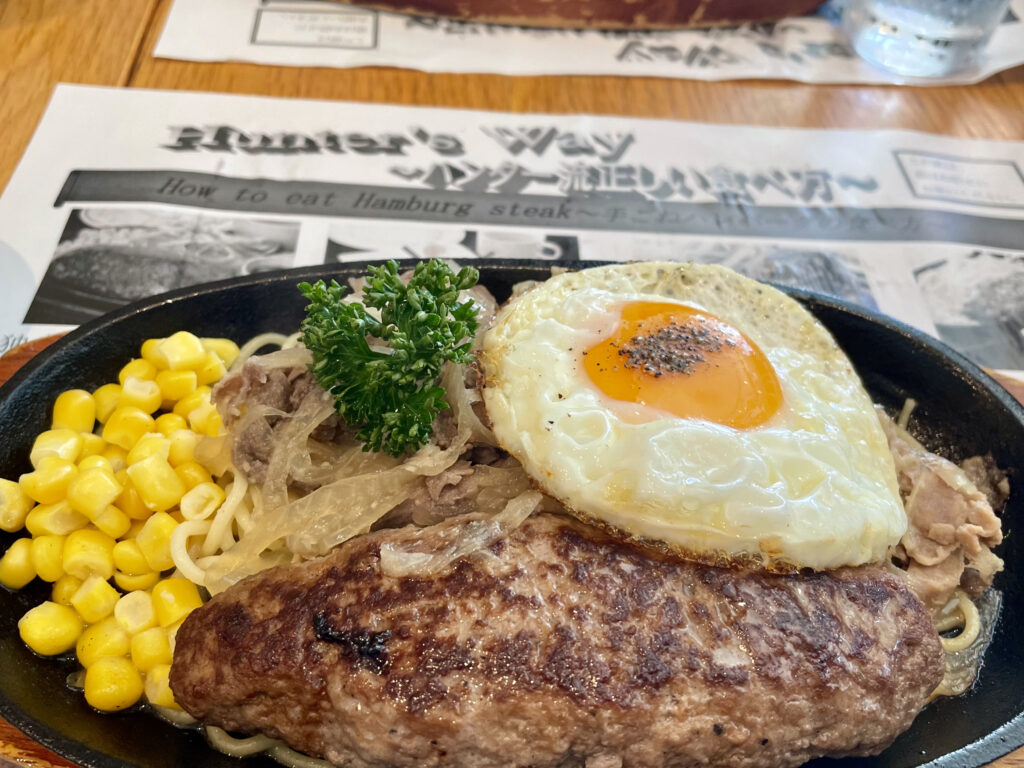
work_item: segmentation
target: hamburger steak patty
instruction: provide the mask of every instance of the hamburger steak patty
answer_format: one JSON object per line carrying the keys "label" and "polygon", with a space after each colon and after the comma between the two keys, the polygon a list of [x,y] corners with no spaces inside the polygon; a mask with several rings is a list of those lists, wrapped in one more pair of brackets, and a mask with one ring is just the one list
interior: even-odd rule
{"label": "hamburger steak patty", "polygon": [[[943,652],[930,618],[899,577],[873,565],[824,573],[785,575],[706,566],[646,550],[568,518],[537,514],[488,551],[461,559],[431,578],[390,578],[379,571],[380,545],[399,532],[384,530],[350,540],[322,559],[264,571],[237,584],[192,613],[178,632],[170,682],[178,703],[202,721],[236,732],[266,732],[303,751],[348,766],[538,766],[793,766],[819,755],[876,754],[908,727],[944,674]],[[434,528],[464,523],[456,517]]]}

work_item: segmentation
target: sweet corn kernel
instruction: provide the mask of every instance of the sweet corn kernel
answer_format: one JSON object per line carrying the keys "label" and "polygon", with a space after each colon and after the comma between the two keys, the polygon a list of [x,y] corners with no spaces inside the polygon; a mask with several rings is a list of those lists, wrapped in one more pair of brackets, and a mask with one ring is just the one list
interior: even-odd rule
{"label": "sweet corn kernel", "polygon": [[32,538],[20,538],[15,540],[0,559],[0,584],[11,589],[20,589],[33,580],[36,576],[31,557],[31,550]]}
{"label": "sweet corn kernel", "polygon": [[55,582],[64,575],[63,560],[63,550],[66,537],[54,535],[42,535],[32,538],[31,553],[32,564],[39,578],[48,582]]}
{"label": "sweet corn kernel", "polygon": [[147,507],[125,470],[115,475],[124,488],[115,503],[117,507],[127,514],[130,519],[138,521],[144,521],[152,514],[152,510]]}
{"label": "sweet corn kernel", "polygon": [[91,624],[101,621],[111,614],[120,596],[117,590],[99,575],[93,575],[84,579],[82,584],[71,598],[71,605],[79,614],[86,623]]}
{"label": "sweet corn kernel", "polygon": [[116,542],[112,551],[112,555],[115,567],[120,571],[129,575],[137,575],[149,573],[153,570],[149,565],[140,547],[134,537]]}
{"label": "sweet corn kernel", "polygon": [[196,370],[169,370],[159,372],[156,377],[156,382],[159,387],[163,400],[175,402],[192,393],[200,383],[210,383],[199,381]]}
{"label": "sweet corn kernel", "polygon": [[214,405],[208,401],[202,403],[186,415],[192,430],[202,435],[217,436],[222,432],[223,427],[223,423],[218,411]]}
{"label": "sweet corn kernel", "polygon": [[103,512],[117,499],[124,489],[116,479],[113,473],[101,468],[88,468],[78,472],[69,485],[67,491],[67,500],[72,508],[93,520]]}
{"label": "sweet corn kernel", "polygon": [[102,386],[93,392],[93,397],[96,407],[96,420],[102,423],[107,422],[110,416],[116,408],[120,399],[121,389],[121,385],[110,383]]}
{"label": "sweet corn kernel", "polygon": [[158,344],[164,340],[161,338],[151,338],[143,342],[140,351],[140,356],[144,359],[152,363],[159,370],[165,369],[165,362],[163,358],[157,355],[156,350]]}
{"label": "sweet corn kernel", "polygon": [[126,657],[106,657],[98,660],[86,670],[84,689],[86,701],[95,708],[102,711],[118,711],[131,707],[141,698],[143,691],[143,680],[138,670]]}
{"label": "sweet corn kernel", "polygon": [[119,446],[108,444],[103,450],[100,455],[107,459],[110,463],[112,469],[116,474],[127,467],[127,452]]}
{"label": "sweet corn kernel", "polygon": [[94,469],[100,469],[107,472],[112,476],[114,475],[114,469],[108,458],[102,455],[90,455],[79,460],[77,466],[80,473],[85,470]]}
{"label": "sweet corn kernel", "polygon": [[202,605],[202,600],[195,584],[183,577],[170,577],[159,582],[152,588],[152,598],[158,621],[162,627],[167,627],[181,620],[190,614],[192,610]]}
{"label": "sweet corn kernel", "polygon": [[116,585],[122,590],[126,592],[132,592],[151,589],[160,579],[160,574],[156,572],[132,575],[116,571],[113,578]]}
{"label": "sweet corn kernel", "polygon": [[73,648],[82,630],[82,621],[78,614],[70,607],[47,601],[29,610],[18,622],[19,634],[27,646],[40,655],[51,656],[61,654]]}
{"label": "sweet corn kernel", "polygon": [[142,358],[137,358],[130,361],[121,369],[118,375],[118,381],[124,388],[128,379],[133,378],[150,381],[154,380],[157,372],[157,367],[154,363]]}
{"label": "sweet corn kernel", "polygon": [[203,361],[196,369],[197,382],[200,386],[214,383],[220,380],[226,374],[226,368],[224,363],[219,356],[211,352],[207,352]]}
{"label": "sweet corn kernel", "polygon": [[104,426],[102,435],[104,439],[126,450],[130,450],[141,437],[154,429],[154,420],[150,414],[134,406],[118,406],[109,417]]}
{"label": "sweet corn kernel", "polygon": [[79,637],[76,644],[76,653],[79,663],[87,669],[100,659],[108,657],[125,657],[130,651],[130,638],[126,631],[112,615],[105,619],[86,628]]}
{"label": "sweet corn kernel", "polygon": [[140,520],[133,519],[131,527],[121,539],[135,539],[144,527],[149,517],[153,513],[151,513],[144,519],[138,519]]}
{"label": "sweet corn kernel", "polygon": [[64,545],[63,560],[64,571],[86,581],[94,575],[104,582],[112,576],[114,569],[112,553],[115,542],[113,538],[99,530],[89,529],[81,529],[69,533]]}
{"label": "sweet corn kernel", "polygon": [[25,492],[17,482],[5,479],[0,479],[0,529],[9,532],[15,532],[24,527],[26,517],[34,505],[33,501]]}
{"label": "sweet corn kernel", "polygon": [[170,664],[159,664],[152,667],[145,675],[144,691],[147,701],[156,706],[174,709],[181,709],[175,700],[169,682]]}
{"label": "sweet corn kernel", "polygon": [[122,385],[122,391],[118,407],[132,406],[138,408],[146,413],[151,414],[159,409],[163,400],[158,384],[152,380],[141,379],[134,377],[128,377]]}
{"label": "sweet corn kernel", "polygon": [[108,505],[101,513],[92,518],[92,523],[97,529],[114,539],[122,537],[130,529],[132,521],[125,513],[113,505]]}
{"label": "sweet corn kernel", "polygon": [[209,472],[200,464],[194,461],[186,462],[174,467],[175,472],[189,490],[190,490],[203,483],[212,483],[212,478]]}
{"label": "sweet corn kernel", "polygon": [[73,509],[65,499],[54,504],[38,505],[30,511],[25,520],[25,527],[33,536],[44,535],[66,535],[72,532],[86,527],[89,523],[88,518]]}
{"label": "sweet corn kernel", "polygon": [[211,387],[203,385],[197,387],[195,391],[178,401],[173,408],[173,412],[186,418],[191,412],[205,403],[210,403]]}
{"label": "sweet corn kernel", "polygon": [[91,432],[81,432],[82,442],[82,447],[79,456],[79,464],[86,458],[93,456],[101,455],[107,445],[106,441],[99,435]]}
{"label": "sweet corn kernel", "polygon": [[26,494],[36,501],[42,504],[55,504],[65,498],[68,486],[78,470],[74,463],[68,459],[49,456],[40,460],[35,471],[21,475],[19,479],[19,483]]}
{"label": "sweet corn kernel", "polygon": [[157,344],[154,349],[154,355],[166,361],[166,367],[171,370],[196,369],[204,360],[206,352],[199,338],[186,331],[179,331]]}
{"label": "sweet corn kernel", "polygon": [[80,433],[69,429],[52,429],[41,433],[37,436],[30,452],[30,461],[33,467],[39,469],[41,459],[49,457],[56,457],[72,462],[77,461],[82,447],[82,437]]}
{"label": "sweet corn kernel", "polygon": [[184,428],[174,432],[170,436],[170,448],[168,459],[172,466],[176,467],[180,465],[194,460],[194,452],[199,440],[200,436],[188,428]]}
{"label": "sweet corn kernel", "polygon": [[131,657],[132,661],[138,669],[144,672],[159,664],[170,664],[172,660],[172,653],[166,630],[160,627],[155,627],[145,630],[131,637]]}
{"label": "sweet corn kernel", "polygon": [[63,574],[53,585],[51,592],[51,601],[62,605],[71,606],[71,597],[75,594],[82,584],[82,580],[68,574]]}
{"label": "sweet corn kernel", "polygon": [[96,412],[96,404],[92,394],[79,388],[63,392],[55,399],[52,422],[54,429],[66,428],[81,433],[91,433],[94,427]]}
{"label": "sweet corn kernel", "polygon": [[146,522],[136,537],[136,541],[152,571],[163,571],[173,567],[173,560],[171,556],[170,545],[171,536],[178,523],[167,512],[155,512]]}
{"label": "sweet corn kernel", "polygon": [[239,353],[239,347],[232,340],[224,338],[202,338],[201,341],[206,350],[214,353],[222,360],[225,365],[230,367],[237,357]]}
{"label": "sweet corn kernel", "polygon": [[166,459],[154,454],[128,467],[127,473],[146,506],[151,510],[164,511],[178,504],[186,489],[184,484]]}
{"label": "sweet corn kernel", "polygon": [[164,413],[157,417],[155,423],[156,430],[161,434],[168,438],[172,436],[174,432],[188,427],[187,421],[181,415],[173,413]]}
{"label": "sweet corn kernel", "polygon": [[166,460],[170,450],[170,440],[159,432],[153,432],[143,435],[128,453],[127,458],[128,467],[155,454]]}
{"label": "sweet corn kernel", "polygon": [[225,499],[225,491],[218,485],[212,481],[208,481],[197,484],[184,495],[180,503],[180,510],[185,520],[203,520],[208,518],[218,509]]}
{"label": "sweet corn kernel", "polygon": [[[130,635],[135,635],[156,626],[157,622],[155,611],[150,594],[145,591],[133,591],[122,596],[114,608],[114,617],[120,626]],[[128,653],[127,647],[124,653]]]}

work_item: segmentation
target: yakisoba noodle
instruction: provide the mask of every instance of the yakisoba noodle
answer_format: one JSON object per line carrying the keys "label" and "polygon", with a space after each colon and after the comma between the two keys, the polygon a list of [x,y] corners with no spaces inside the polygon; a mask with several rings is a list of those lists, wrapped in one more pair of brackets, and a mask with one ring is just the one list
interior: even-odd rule
{"label": "yakisoba noodle", "polygon": [[948,653],[962,651],[971,645],[979,636],[981,629],[981,620],[977,606],[963,590],[958,589],[950,601],[935,622],[937,631],[941,633],[959,629],[959,633],[954,637],[941,637],[944,650]]}
{"label": "yakisoba noodle", "polygon": [[[292,749],[282,742],[261,734],[247,737],[235,737],[219,727],[206,725],[200,725],[201,729],[211,747],[228,756],[242,758],[261,754],[265,754],[288,768],[332,768],[332,764],[327,761],[309,756]],[[178,728],[191,728],[198,724],[196,720],[181,710],[155,706],[151,708],[157,716]]]}
{"label": "yakisoba noodle", "polygon": [[[228,756],[241,758],[264,754],[288,768],[332,768],[332,764],[328,761],[308,756],[289,747],[282,742],[263,735],[258,735],[247,737],[235,737],[217,726],[201,726],[208,743],[214,749]],[[176,727],[187,728],[195,726],[198,722],[186,713],[180,710],[161,707],[153,707],[155,714]]]}
{"label": "yakisoba noodle", "polygon": [[286,349],[295,347],[300,337],[298,333],[290,335],[272,332],[268,332],[254,336],[240,347],[238,355],[230,368],[231,372],[237,371],[257,352],[267,346],[276,346],[282,349]]}

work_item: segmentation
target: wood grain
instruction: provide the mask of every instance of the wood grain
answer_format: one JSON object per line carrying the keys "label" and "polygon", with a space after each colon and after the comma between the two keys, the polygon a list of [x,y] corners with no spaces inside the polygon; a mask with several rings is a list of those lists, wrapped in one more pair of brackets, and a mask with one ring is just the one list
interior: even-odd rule
{"label": "wood grain", "polygon": [[0,719],[0,767],[5,768],[78,768],[75,764],[69,762],[28,738],[22,733],[4,721]]}
{"label": "wood grain", "polygon": [[215,64],[143,59],[133,84],[156,88],[175,88],[279,96],[527,112],[611,114],[718,123],[870,129],[912,129],[973,138],[1024,139],[1024,77],[1019,69],[972,88],[941,87],[912,90],[907,88],[830,86],[754,81],[711,83],[653,78],[553,77],[505,77],[494,75],[432,74],[383,68],[340,70],[271,68],[250,64]]}
{"label": "wood grain", "polygon": [[[657,78],[571,77],[506,77],[491,75],[433,74],[382,68],[344,70],[272,67],[236,63],[208,64],[153,59],[152,52],[172,0],[0,0],[0,190],[7,184],[57,81],[247,94],[527,112],[610,114],[723,123],[826,128],[913,129],[973,138],[1024,139],[1024,67],[998,75],[979,85],[966,87],[908,88],[877,86],[826,86],[767,81],[708,83]],[[21,768],[71,768],[72,764],[49,752],[0,719],[0,765]],[[0,362],[0,381],[39,349],[22,349]],[[992,764],[998,768],[1024,768],[1024,748]]]}
{"label": "wood grain", "polygon": [[3,138],[0,142],[0,191],[4,188],[34,130],[56,84],[62,82],[110,85],[126,85],[142,38],[153,16],[158,0],[0,0],[0,124]]}
{"label": "wood grain", "polygon": [[61,337],[57,335],[29,342],[14,348],[0,358],[0,385],[12,377],[16,371],[33,357],[56,341]]}

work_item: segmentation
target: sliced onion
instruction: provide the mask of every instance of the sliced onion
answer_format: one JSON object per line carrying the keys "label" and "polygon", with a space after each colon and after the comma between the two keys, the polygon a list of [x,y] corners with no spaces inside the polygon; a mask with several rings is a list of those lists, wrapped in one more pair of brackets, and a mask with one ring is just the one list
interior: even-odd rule
{"label": "sliced onion", "polygon": [[478,391],[465,387],[466,366],[449,363],[442,369],[441,384],[446,393],[446,398],[460,428],[470,429],[470,439],[476,444],[495,446],[497,442],[491,430],[483,424],[473,408],[473,404],[479,401]]}
{"label": "sliced onion", "polygon": [[453,465],[467,444],[470,431],[462,429],[446,450],[432,445],[425,446],[403,463],[391,468],[343,478],[290,503],[272,505],[264,487],[265,510],[255,516],[255,524],[236,544],[209,565],[206,586],[213,592],[221,591],[240,579],[283,561],[284,555],[277,553],[267,556],[272,548],[284,543],[291,554],[305,559],[324,554],[351,537],[368,531],[374,523],[407,498],[420,477],[436,475]]}
{"label": "sliced onion", "polygon": [[458,559],[487,548],[510,534],[541,504],[542,494],[534,489],[519,495],[509,501],[502,511],[492,516],[466,520],[457,518],[442,522],[429,529],[407,529],[404,537],[391,540],[382,544],[380,551],[380,564],[382,573],[393,578],[416,577],[427,577],[439,572]]}
{"label": "sliced onion", "polygon": [[271,509],[287,505],[287,483],[290,469],[294,463],[310,464],[308,442],[309,434],[334,412],[334,407],[328,394],[324,393],[323,397],[307,397],[286,423],[279,427],[273,441],[273,449],[269,458],[263,490],[267,506]]}
{"label": "sliced onion", "polygon": [[308,368],[312,363],[312,354],[303,344],[296,344],[295,346],[287,347],[264,355],[252,357],[250,361],[268,370],[294,368]]}

